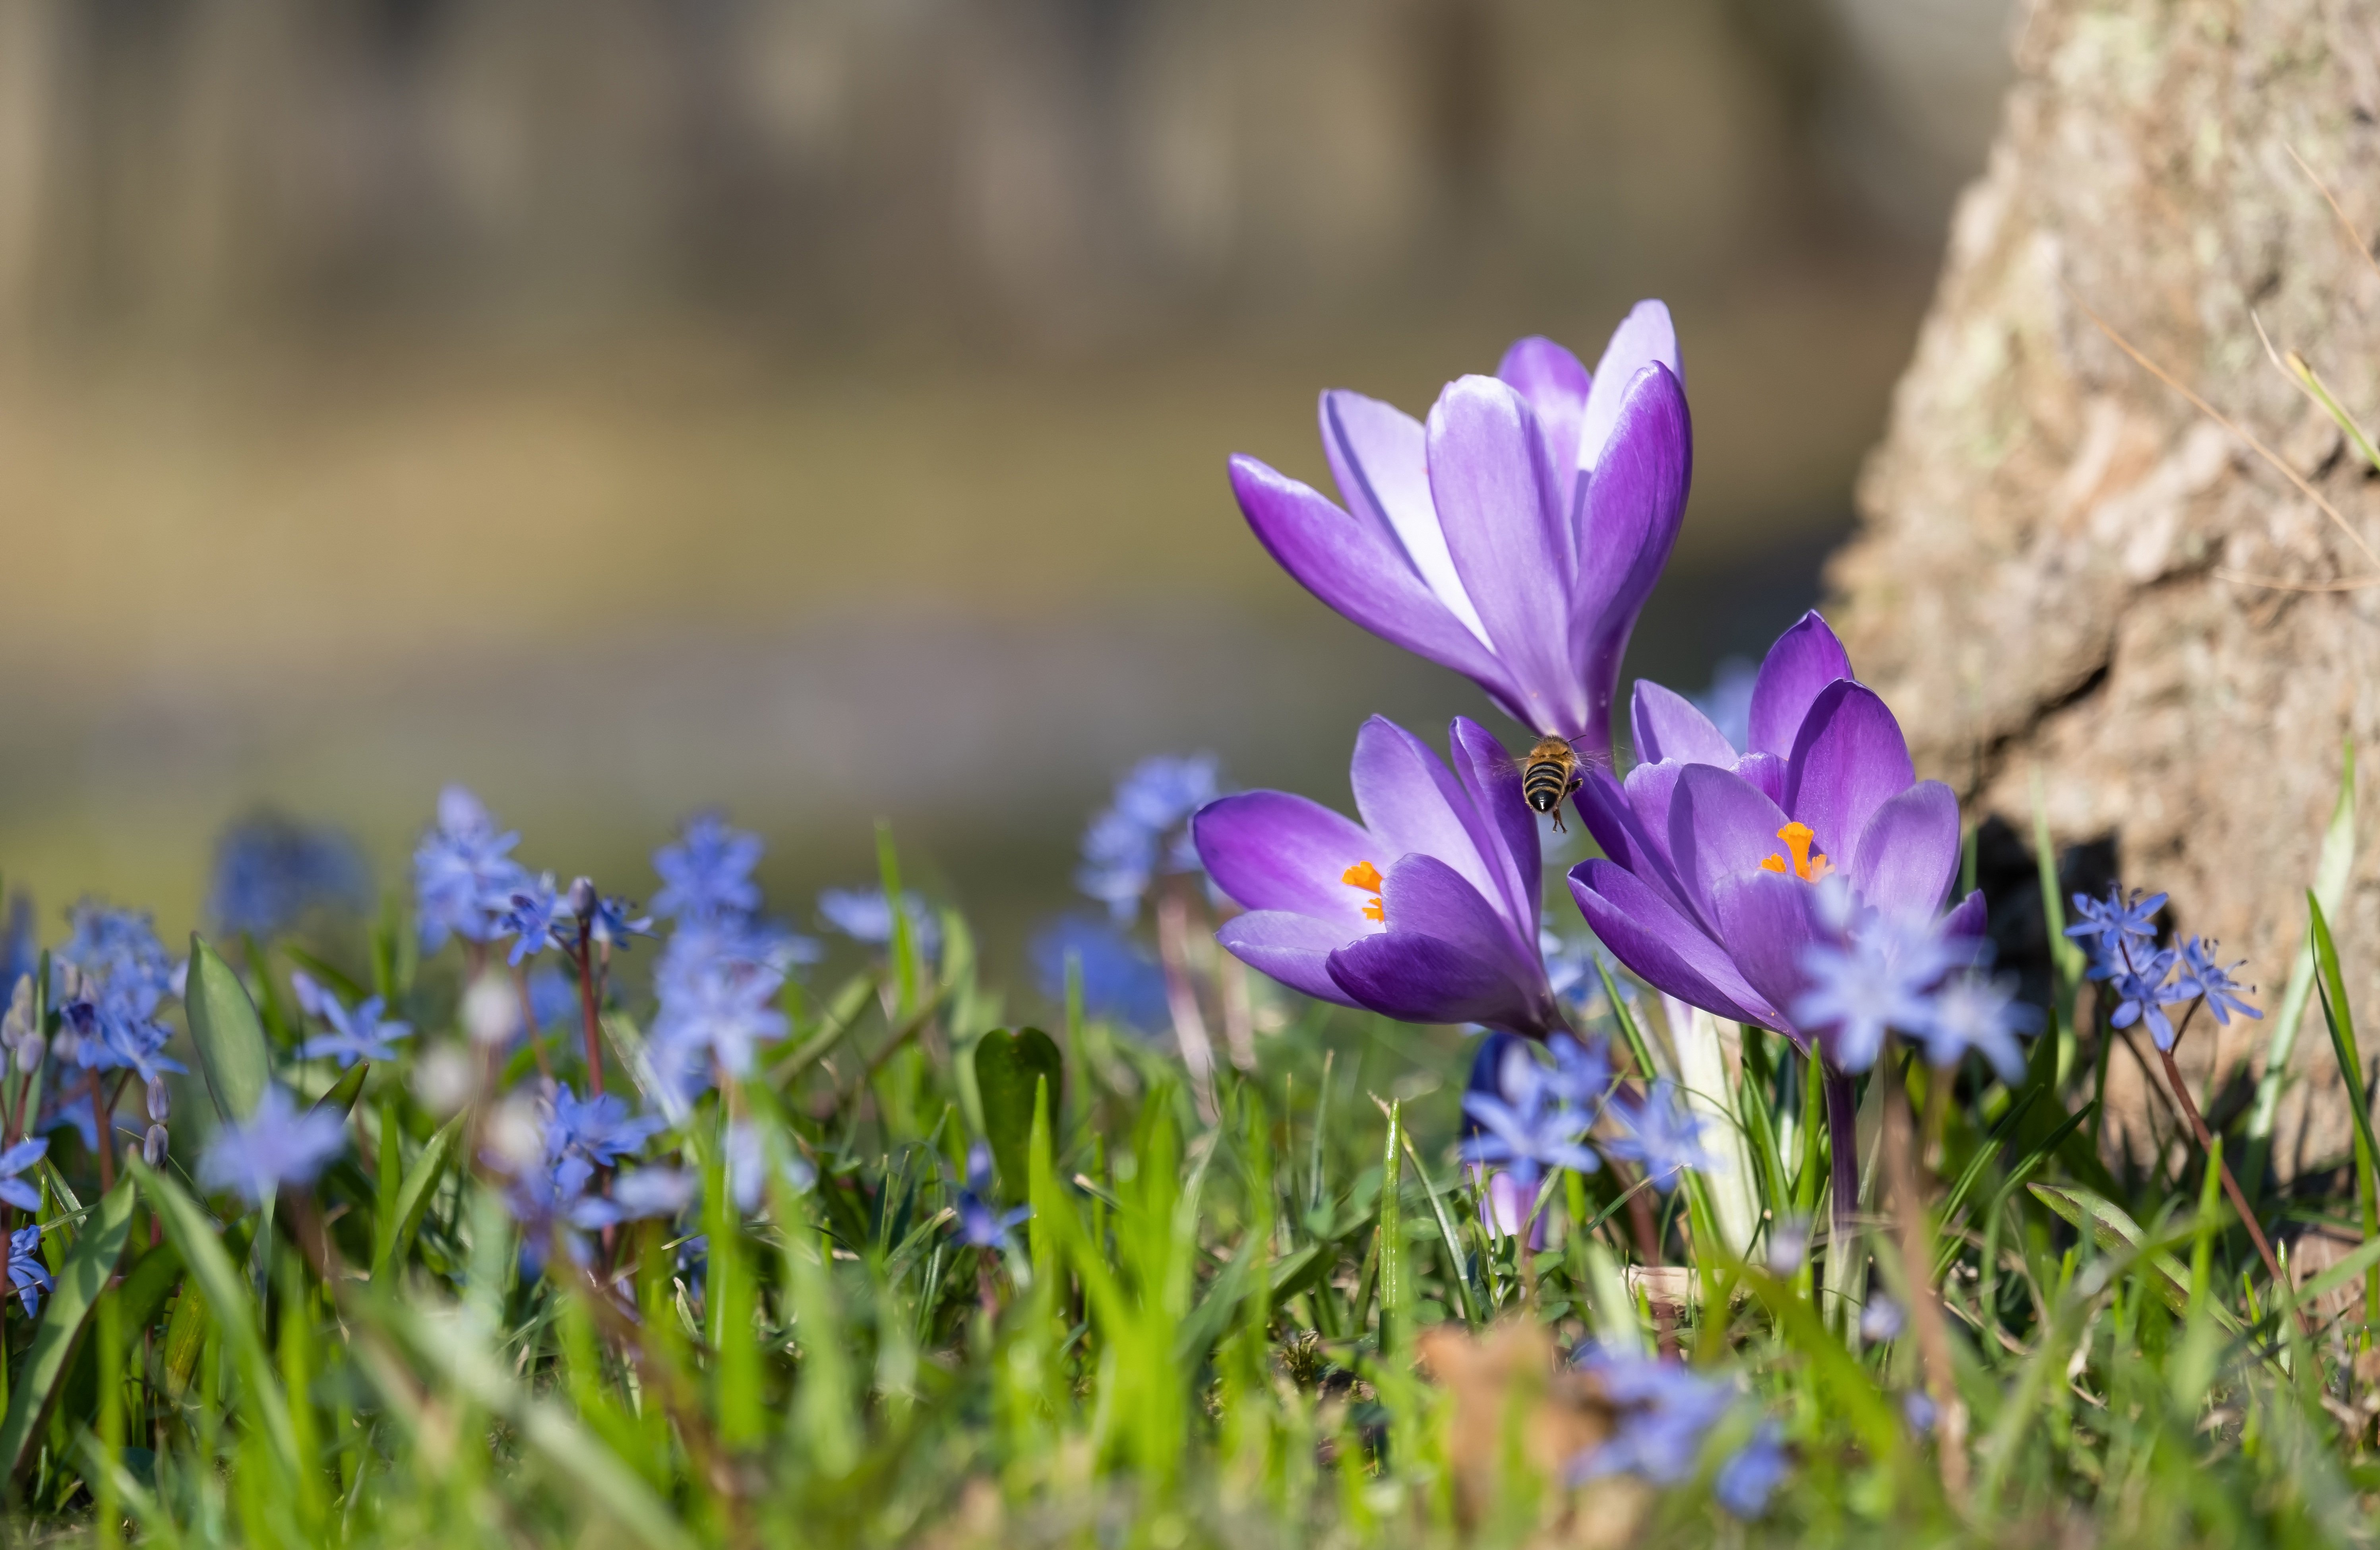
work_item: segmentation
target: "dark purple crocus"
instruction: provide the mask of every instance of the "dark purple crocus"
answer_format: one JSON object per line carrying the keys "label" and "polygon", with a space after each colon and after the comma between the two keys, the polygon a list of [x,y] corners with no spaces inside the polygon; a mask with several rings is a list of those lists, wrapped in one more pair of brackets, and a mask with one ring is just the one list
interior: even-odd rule
{"label": "dark purple crocus", "polygon": [[1235,455],[1230,467],[1234,492],[1257,537],[1290,574],[1332,608],[1378,635],[1471,678],[1518,721],[1607,758],[1621,659],[1636,618],[1677,538],[1691,477],[1691,429],[1674,331],[1663,304],[1644,301],[1620,325],[1592,375],[1570,351],[1541,337],[1520,340],[1506,354],[1496,377],[1464,376],[1443,390],[1425,424],[1382,402],[1340,389],[1324,393],[1320,406],[1321,440],[1344,507],[1253,458]]}
{"label": "dark purple crocus", "polygon": [[1460,717],[1452,723],[1453,773],[1422,740],[1376,716],[1360,732],[1350,772],[1362,824],[1302,796],[1263,790],[1222,797],[1200,809],[1192,827],[1200,860],[1215,885],[1246,912],[1223,925],[1217,940],[1249,965],[1307,995],[1417,1023],[1478,1023],[1539,1038],[1564,1026],[1538,946],[1539,832],[1509,754],[1482,726]]}
{"label": "dark purple crocus", "polygon": [[1588,769],[1577,805],[1605,856],[1572,868],[1571,890],[1590,925],[1615,957],[1655,987],[1720,1016],[1766,1027],[1828,1056],[1829,1125],[1835,1131],[1840,1210],[1852,1205],[1849,1070],[1862,1069],[1874,1053],[1833,1023],[1806,1024],[1793,1015],[1798,1004],[1825,1004],[1809,997],[1813,950],[1845,945],[1853,927],[1878,916],[1910,922],[1944,939],[1980,939],[1985,921],[1980,891],[1937,923],[1958,870],[1961,840],[1956,796],[1940,781],[1917,781],[1902,732],[1881,698],[1855,680],[1840,640],[1815,612],[1781,636],[1760,668],[1752,697],[1748,749],[1739,751],[1685,697],[1640,681],[1633,708],[1638,763],[1622,782],[1602,769]]}

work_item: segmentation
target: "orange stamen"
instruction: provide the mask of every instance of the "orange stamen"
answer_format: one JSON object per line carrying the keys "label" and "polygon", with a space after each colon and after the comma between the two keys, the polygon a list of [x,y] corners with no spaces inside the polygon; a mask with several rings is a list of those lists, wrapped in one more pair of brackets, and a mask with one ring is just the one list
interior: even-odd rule
{"label": "orange stamen", "polygon": [[[1791,874],[1807,881],[1817,881],[1832,874],[1834,870],[1831,861],[1822,854],[1814,855],[1811,847],[1815,834],[1805,825],[1793,820],[1776,832],[1791,857]],[[1764,869],[1781,875],[1788,875],[1788,866],[1784,855],[1772,855],[1760,863]]]}
{"label": "orange stamen", "polygon": [[1384,885],[1382,876],[1375,865],[1367,861],[1360,861],[1345,869],[1341,880],[1348,886],[1374,894],[1373,898],[1362,912],[1365,918],[1384,923],[1384,904],[1379,893]]}

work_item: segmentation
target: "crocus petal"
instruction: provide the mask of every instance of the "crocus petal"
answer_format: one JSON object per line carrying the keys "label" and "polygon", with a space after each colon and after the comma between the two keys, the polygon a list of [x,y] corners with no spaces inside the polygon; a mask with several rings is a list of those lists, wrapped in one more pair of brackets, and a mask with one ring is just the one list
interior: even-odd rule
{"label": "crocus petal", "polygon": [[1522,796],[1520,769],[1504,746],[1487,729],[1467,718],[1456,717],[1449,730],[1456,770],[1475,811],[1486,817],[1489,829],[1491,867],[1503,886],[1504,897],[1499,902],[1517,926],[1533,934],[1541,893],[1542,842],[1537,819]]}
{"label": "crocus petal", "polygon": [[1590,388],[1590,373],[1570,350],[1544,337],[1533,336],[1514,342],[1503,357],[1496,375],[1521,394],[1535,413],[1550,468],[1554,470],[1561,511],[1569,512],[1578,463],[1578,443]]}
{"label": "crocus petal", "polygon": [[1705,924],[1733,950],[1733,944],[1718,927],[1713,905],[1718,887],[1740,876],[1765,871],[1763,862],[1783,853],[1779,832],[1788,822],[1783,812],[1762,793],[1730,770],[1706,765],[1687,765],[1681,771],[1670,808],[1670,854],[1687,899]]}
{"label": "crocus petal", "polygon": [[1607,719],[1626,645],[1638,614],[1665,566],[1682,522],[1692,474],[1692,423],[1682,387],[1664,365],[1648,366],[1630,385],[1601,460],[1589,475],[1577,509],[1578,578],[1572,599],[1571,649],[1582,681],[1595,699],[1598,719]]}
{"label": "crocus petal", "polygon": [[1784,757],[1756,752],[1743,756],[1734,766],[1736,772],[1783,807],[1789,765]]}
{"label": "crocus petal", "polygon": [[1634,685],[1632,703],[1632,723],[1637,759],[1648,762],[1670,760],[1734,767],[1740,754],[1697,706],[1684,696],[1649,680],[1639,679]]}
{"label": "crocus petal", "polygon": [[1224,797],[1204,806],[1193,818],[1193,838],[1204,869],[1223,892],[1246,910],[1284,910],[1344,926],[1349,936],[1378,928],[1362,914],[1370,896],[1342,880],[1345,869],[1366,860],[1378,866],[1394,857],[1373,854],[1379,848],[1364,829],[1339,814],[1306,798],[1285,793],[1259,791]]}
{"label": "crocus petal", "polygon": [[1402,1021],[1440,1023],[1477,1023],[1524,1033],[1543,1032],[1546,1025],[1521,987],[1496,963],[1433,937],[1393,931],[1357,941],[1330,955],[1330,971],[1354,1003]]}
{"label": "crocus petal", "polygon": [[1647,882],[1649,886],[1668,896],[1674,906],[1683,911],[1682,895],[1675,887],[1668,861],[1666,819],[1658,834],[1648,831],[1636,813],[1624,787],[1609,770],[1598,767],[1584,770],[1582,785],[1575,796],[1576,805],[1588,831],[1604,855]]}
{"label": "crocus petal", "polygon": [[1611,862],[1598,859],[1583,863],[1568,874],[1572,894],[1597,937],[1632,973],[1664,993],[1731,1020],[1776,1027],[1779,1016],[1751,987],[1719,945],[1635,876]]}
{"label": "crocus petal", "polygon": [[1536,997],[1551,1004],[1536,944],[1536,920],[1532,919],[1526,940],[1517,938],[1512,922],[1460,874],[1437,856],[1408,854],[1388,872],[1382,895],[1389,934],[1419,934],[1437,938],[1496,966],[1519,987],[1539,987]]}
{"label": "crocus petal", "polygon": [[1941,935],[1948,939],[1982,941],[1987,936],[1987,908],[1983,891],[1979,889],[1973,891],[1945,916],[1940,927]]}
{"label": "crocus petal", "polygon": [[1890,710],[1875,692],[1854,682],[1838,681],[1821,691],[1803,721],[1789,764],[1785,809],[1815,833],[1817,845],[1840,866],[1851,853],[1870,818],[1885,801],[1913,785],[1915,775],[1906,742]]}
{"label": "crocus petal", "polygon": [[1359,814],[1382,854],[1370,857],[1385,872],[1401,856],[1417,853],[1434,856],[1454,868],[1477,893],[1500,900],[1505,890],[1500,869],[1488,860],[1497,842],[1453,775],[1427,745],[1384,718],[1374,716],[1361,728],[1351,765],[1351,779]]}
{"label": "crocus petal", "polygon": [[1233,457],[1230,470],[1235,495],[1253,531],[1279,563],[1310,591],[1342,615],[1390,641],[1473,679],[1508,702],[1518,693],[1502,663],[1426,584],[1413,563],[1376,527],[1340,510],[1317,491],[1247,457]]}
{"label": "crocus petal", "polygon": [[1865,902],[1889,914],[1912,914],[1932,919],[1952,883],[1961,857],[1958,804],[1949,786],[1930,781],[1916,784],[1882,803],[1861,832],[1851,868],[1851,882]]}
{"label": "crocus petal", "polygon": [[1330,975],[1329,956],[1348,943],[1348,932],[1330,923],[1280,910],[1245,913],[1225,923],[1216,934],[1220,945],[1250,966],[1289,987],[1312,997],[1348,1006],[1357,1005]]}
{"label": "crocus petal", "polygon": [[1615,331],[1593,372],[1580,435],[1577,465],[1583,469],[1593,469],[1598,464],[1632,381],[1646,367],[1659,361],[1682,382],[1683,370],[1673,325],[1666,305],[1658,300],[1639,301]]}
{"label": "crocus petal", "polygon": [[1391,405],[1342,390],[1324,393],[1319,410],[1324,449],[1337,484],[1350,510],[1374,518],[1393,537],[1428,588],[1484,647],[1488,634],[1454,568],[1428,487],[1425,431],[1420,422]]}
{"label": "crocus petal", "polygon": [[1780,636],[1768,652],[1756,675],[1749,713],[1749,749],[1789,758],[1803,719],[1820,692],[1832,682],[1853,677],[1847,654],[1834,634],[1815,610],[1810,612]]}
{"label": "crocus petal", "polygon": [[[1756,871],[1726,880],[1714,890],[1712,904],[1720,935],[1733,962],[1754,992],[1778,1013],[1791,1008],[1806,985],[1803,956],[1822,936],[1813,912],[1815,890],[1797,878],[1767,871]],[[1806,1035],[1791,1023],[1790,1013],[1766,1024],[1805,1042]]]}
{"label": "crocus petal", "polygon": [[1565,651],[1573,559],[1565,514],[1560,513],[1532,415],[1516,391],[1493,378],[1463,377],[1444,390],[1427,419],[1427,456],[1433,497],[1453,561],[1516,693],[1514,702],[1536,729],[1570,737],[1586,733],[1587,700]]}

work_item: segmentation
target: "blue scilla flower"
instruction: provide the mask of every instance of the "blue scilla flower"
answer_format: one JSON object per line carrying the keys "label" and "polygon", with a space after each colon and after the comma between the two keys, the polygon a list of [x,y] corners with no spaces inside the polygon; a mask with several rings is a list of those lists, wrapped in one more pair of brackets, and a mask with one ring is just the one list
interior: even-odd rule
{"label": "blue scilla flower", "polygon": [[1110,805],[1096,814],[1086,830],[1075,883],[1086,895],[1105,904],[1119,922],[1133,919],[1155,879],[1162,874],[1197,872],[1200,864],[1189,832],[1189,819],[1202,806],[1223,793],[1219,757],[1209,753],[1184,757],[1158,755],[1139,762],[1119,781]]}
{"label": "blue scilla flower", "polygon": [[1019,1206],[1002,1212],[992,1197],[992,1159],[989,1147],[980,1142],[970,1146],[965,1181],[956,1203],[953,1229],[961,1241],[977,1248],[1003,1250],[1013,1247],[1014,1229],[1031,1217],[1030,1207]]}
{"label": "blue scilla flower", "polygon": [[[893,917],[889,902],[880,888],[824,889],[818,896],[819,917],[831,928],[862,945],[882,950],[890,946],[893,934]],[[939,960],[940,924],[923,898],[913,890],[904,892],[902,902],[919,956],[928,963]]]}
{"label": "blue scilla flower", "polygon": [[2178,1000],[2202,997],[2219,1024],[2228,1026],[2231,1012],[2260,1021],[2263,1013],[2240,998],[2241,990],[2253,994],[2253,987],[2240,987],[2230,973],[2244,964],[2244,959],[2225,966],[2215,963],[2216,942],[2192,936],[2180,949],[2180,972],[2174,986]]}
{"label": "blue scilla flower", "polygon": [[529,878],[510,854],[520,839],[516,832],[500,831],[485,806],[465,787],[450,784],[440,793],[437,824],[419,842],[413,858],[420,943],[423,952],[435,952],[451,936],[473,942],[488,942],[499,936],[504,917],[513,909],[512,897]]}
{"label": "blue scilla flower", "polygon": [[384,1018],[385,1000],[378,996],[367,998],[350,1011],[335,995],[301,971],[292,974],[292,987],[302,1011],[328,1025],[328,1032],[307,1038],[299,1048],[301,1060],[334,1059],[344,1072],[359,1060],[387,1062],[399,1058],[394,1041],[411,1037],[413,1030],[407,1023]]}
{"label": "blue scilla flower", "polygon": [[2128,902],[2120,884],[2112,884],[2104,902],[2081,893],[2071,895],[2071,903],[2082,919],[2065,929],[2065,936],[2082,941],[2092,958],[2089,977],[2107,980],[2121,971],[2130,943],[2153,944],[2158,933],[2154,919],[2168,900],[2165,891],[2143,897],[2135,890]]}
{"label": "blue scilla flower", "polygon": [[1537,939],[1549,987],[1557,999],[1566,1006],[1574,1005],[1600,987],[1594,946],[1585,940],[1564,937],[1553,929],[1549,914],[1542,920]]}
{"label": "blue scilla flower", "polygon": [[1111,921],[1069,914],[1048,925],[1032,939],[1030,956],[1039,990],[1053,1002],[1064,1001],[1070,963],[1079,975],[1084,1014],[1148,1033],[1169,1025],[1170,1010],[1163,970],[1154,958]]}
{"label": "blue scilla flower", "polygon": [[[1462,1147],[1466,1161],[1503,1168],[1524,1185],[1534,1184],[1548,1168],[1563,1168],[1585,1173],[1598,1170],[1601,1160],[1581,1142],[1594,1116],[1564,1101],[1560,1085],[1540,1062],[1526,1041],[1507,1034],[1491,1034],[1475,1060],[1473,1083],[1463,1098],[1463,1109],[1472,1132]],[[1492,1058],[1492,1080],[1480,1067]]]}
{"label": "blue scilla flower", "polygon": [[712,1063],[738,1077],[750,1072],[758,1045],[784,1038],[790,1025],[776,1003],[803,939],[761,924],[724,914],[689,920],[672,933],[656,965],[654,980],[658,1006],[648,1050],[660,1086],[654,1096],[674,1119],[712,1081]]}
{"label": "blue scilla flower", "polygon": [[162,999],[174,993],[177,964],[154,934],[153,918],[149,912],[115,907],[87,896],[68,911],[69,936],[53,955],[57,970],[71,968],[142,1017],[151,1014]]}
{"label": "blue scilla flower", "polygon": [[543,1030],[578,1016],[582,1011],[579,988],[575,979],[549,963],[531,968],[527,977],[530,1011],[539,1030]]}
{"label": "blue scilla flower", "polygon": [[654,852],[651,865],[664,885],[652,900],[652,909],[662,916],[683,918],[727,912],[747,913],[759,908],[761,893],[751,875],[764,854],[764,843],[758,836],[732,829],[720,813],[705,812],[686,820],[676,840]]}
{"label": "blue scilla flower", "polygon": [[98,1071],[84,1069],[72,1078],[48,1086],[31,1130],[46,1134],[62,1128],[72,1128],[78,1134],[87,1154],[96,1154],[99,1144],[98,1124],[94,1113],[92,1096],[101,1080]]}
{"label": "blue scilla flower", "polygon": [[1752,1520],[1763,1515],[1777,1485],[1782,1482],[1790,1468],[1790,1458],[1783,1444],[1782,1427],[1774,1419],[1762,1422],[1750,1439],[1718,1469],[1713,1480],[1713,1496],[1726,1511],[1740,1520]]}
{"label": "blue scilla flower", "polygon": [[346,1143],[345,1124],[337,1113],[319,1108],[299,1108],[284,1088],[268,1084],[254,1112],[246,1120],[221,1128],[201,1158],[199,1179],[208,1189],[235,1193],[253,1206],[281,1186],[310,1186]]}
{"label": "blue scilla flower", "polygon": [[1730,1384],[1695,1372],[1674,1361],[1610,1352],[1591,1347],[1582,1351],[1575,1365],[1598,1379],[1607,1400],[1619,1411],[1613,1435],[1572,1462],[1568,1474],[1574,1483],[1618,1473],[1633,1473],[1655,1484],[1670,1485],[1692,1476],[1708,1432],[1728,1411],[1735,1391]]}
{"label": "blue scilla flower", "polygon": [[42,1229],[38,1226],[27,1226],[9,1234],[9,1281],[28,1316],[38,1316],[42,1296],[54,1289],[53,1277],[38,1256]]}
{"label": "blue scilla flower", "polygon": [[[723,1135],[722,1152],[727,1188],[738,1209],[748,1216],[759,1208],[767,1185],[767,1155],[770,1150],[760,1128],[747,1120],[730,1122]],[[808,1159],[796,1155],[784,1157],[779,1163],[779,1176],[795,1194],[804,1194],[816,1186],[817,1169]]]}
{"label": "blue scilla flower", "polygon": [[1666,1193],[1674,1188],[1685,1169],[1706,1173],[1716,1171],[1717,1160],[1702,1144],[1704,1122],[1688,1112],[1680,1091],[1666,1078],[1658,1078],[1642,1102],[1632,1108],[1614,1108],[1623,1122],[1622,1132],[1606,1144],[1612,1156],[1638,1162],[1658,1189]]}
{"label": "blue scilla flower", "polygon": [[1742,655],[1731,655],[1716,663],[1710,684],[1702,694],[1689,697],[1733,748],[1743,751],[1749,747],[1752,702],[1758,677],[1758,665]]}
{"label": "blue scilla flower", "polygon": [[502,921],[502,931],[515,939],[507,959],[514,966],[551,947],[576,938],[575,917],[567,899],[556,890],[554,874],[547,872],[523,883],[511,896],[509,910]]}
{"label": "blue scilla flower", "polygon": [[[1863,1072],[1875,1062],[1888,1030],[1918,1030],[1928,1014],[1930,989],[1971,951],[1954,944],[1924,918],[1871,912],[1849,925],[1846,941],[1813,943],[1803,951],[1802,964],[1808,983],[1789,1010],[1797,1024],[1821,1034],[1832,1061],[1844,1072]],[[1824,890],[1820,904],[1840,907],[1849,896],[1839,890]]]}
{"label": "blue scilla flower", "polygon": [[585,918],[588,937],[591,942],[609,947],[628,948],[636,937],[655,937],[651,915],[637,915],[637,906],[630,901],[616,895],[594,896]]}
{"label": "blue scilla flower", "polygon": [[1547,1040],[1547,1049],[1553,1059],[1553,1069],[1542,1078],[1558,1102],[1592,1117],[1597,1114],[1611,1093],[1613,1075],[1608,1046],[1600,1036],[1585,1042],[1566,1032],[1557,1032]]}
{"label": "blue scilla flower", "polygon": [[557,1163],[566,1156],[581,1156],[598,1168],[613,1167],[665,1128],[665,1121],[658,1117],[635,1115],[621,1097],[608,1094],[582,1101],[566,1084],[555,1089],[544,1137],[547,1162]]}
{"label": "blue scilla flower", "polygon": [[19,1176],[42,1158],[47,1151],[48,1142],[44,1136],[20,1142],[0,1152],[0,1201],[30,1213],[39,1211],[42,1198],[39,1188]]}
{"label": "blue scilla flower", "polygon": [[1928,1061],[1942,1071],[1956,1066],[1970,1049],[1981,1054],[2007,1084],[2013,1085],[2022,1075],[2024,1060],[2017,1040],[2038,1032],[2044,1021],[2040,1010],[2017,999],[2015,980],[2008,976],[1991,977],[1977,969],[1947,978],[1929,997],[1925,1013],[1915,1031],[1924,1042]]}
{"label": "blue scilla flower", "polygon": [[2109,1025],[2119,1030],[2139,1023],[2145,1024],[2159,1050],[2169,1050],[2175,1042],[2176,1032],[2163,1007],[2190,998],[2169,981],[2180,955],[2171,948],[2152,951],[2123,941],[2116,949],[2105,977],[2114,1007],[2108,1018]]}
{"label": "blue scilla flower", "polygon": [[217,840],[206,912],[221,932],[269,938],[288,929],[311,909],[326,905],[359,907],[370,899],[370,877],[353,842],[335,829],[304,825],[268,812],[245,818],[225,829]]}

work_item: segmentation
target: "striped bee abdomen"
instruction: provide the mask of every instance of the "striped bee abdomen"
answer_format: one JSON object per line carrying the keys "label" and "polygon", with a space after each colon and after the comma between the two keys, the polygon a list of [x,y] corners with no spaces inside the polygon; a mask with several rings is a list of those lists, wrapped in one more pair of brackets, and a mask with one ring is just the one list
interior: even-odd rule
{"label": "striped bee abdomen", "polygon": [[1523,794],[1528,805],[1538,814],[1554,814],[1577,781],[1578,760],[1569,743],[1560,738],[1548,737],[1540,741],[1532,750],[1523,769]]}

